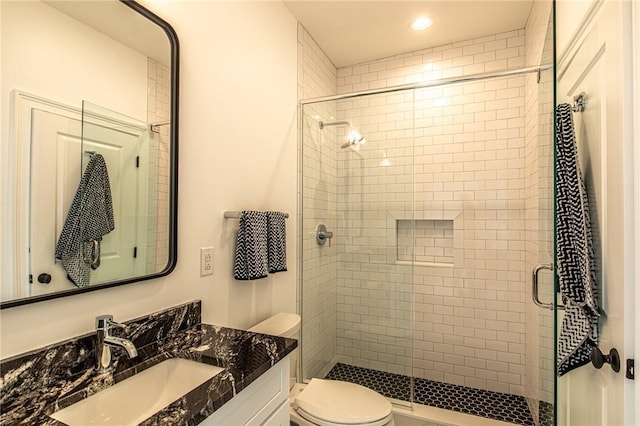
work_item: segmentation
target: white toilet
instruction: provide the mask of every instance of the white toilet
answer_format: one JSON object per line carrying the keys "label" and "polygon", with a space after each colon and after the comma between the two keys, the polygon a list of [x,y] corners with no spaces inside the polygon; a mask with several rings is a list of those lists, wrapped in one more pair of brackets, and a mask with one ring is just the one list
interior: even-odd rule
{"label": "white toilet", "polygon": [[[342,426],[346,425],[369,426],[393,426],[392,405],[386,398],[374,391],[363,386],[341,381],[318,379],[312,379],[308,385],[298,385],[303,389],[300,393],[296,387],[291,409],[291,421],[300,426]],[[300,321],[300,315],[285,313],[279,313],[252,327],[248,331],[299,339]],[[298,356],[297,348],[291,355],[291,379],[290,388],[295,386]]]}

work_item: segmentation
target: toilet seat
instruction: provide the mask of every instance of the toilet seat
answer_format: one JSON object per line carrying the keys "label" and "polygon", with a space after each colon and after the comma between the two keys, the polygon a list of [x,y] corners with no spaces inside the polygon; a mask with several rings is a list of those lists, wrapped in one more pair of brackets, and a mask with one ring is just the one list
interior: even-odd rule
{"label": "toilet seat", "polygon": [[310,414],[299,408],[295,411],[302,418],[310,422],[314,425],[321,426],[347,426],[345,425],[354,426],[384,426],[389,424],[392,418],[392,413],[382,419],[372,423],[336,423],[330,422],[317,418]]}
{"label": "toilet seat", "polygon": [[340,381],[317,379],[313,379],[295,399],[295,405],[300,416],[317,425],[324,426],[350,425],[367,426],[380,426],[388,424],[392,417],[392,405],[388,400],[376,392],[360,385]]}

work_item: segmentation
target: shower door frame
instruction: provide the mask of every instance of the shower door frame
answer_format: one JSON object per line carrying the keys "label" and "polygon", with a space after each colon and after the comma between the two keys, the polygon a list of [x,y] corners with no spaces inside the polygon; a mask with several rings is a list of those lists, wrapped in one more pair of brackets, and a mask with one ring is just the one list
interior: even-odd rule
{"label": "shower door frame", "polygon": [[[555,73],[553,64],[543,64],[536,66],[491,72],[473,74],[465,76],[446,78],[417,83],[399,85],[382,88],[314,98],[299,100],[299,139],[300,143],[299,150],[299,164],[303,165],[303,116],[304,106],[323,102],[344,100],[363,96],[390,93],[442,86],[506,77],[515,76],[532,73],[537,73],[539,82],[541,72],[549,70]],[[299,217],[298,224],[300,237],[304,233],[303,224],[303,170],[302,166],[299,170],[299,193],[298,204]],[[300,296],[299,303],[301,315],[303,308],[302,294],[304,275],[302,248],[299,250],[299,282]],[[302,372],[302,355],[298,369],[300,378],[303,379]],[[413,386],[412,385],[410,405],[414,403]],[[305,338],[301,326],[301,341]],[[556,394],[554,390],[554,408],[556,404]],[[556,313],[554,309],[554,319]],[[302,241],[299,246],[302,247]]]}
{"label": "shower door frame", "polygon": [[472,74],[465,76],[454,77],[432,80],[424,82],[391,86],[383,88],[352,92],[344,94],[305,99],[299,101],[300,111],[304,105],[328,101],[341,100],[369,95],[389,93],[407,90],[442,86],[459,83],[471,82],[502,77],[506,77],[513,76],[535,72],[539,73],[553,68],[553,64],[544,64],[544,65],[492,72],[480,73]]}

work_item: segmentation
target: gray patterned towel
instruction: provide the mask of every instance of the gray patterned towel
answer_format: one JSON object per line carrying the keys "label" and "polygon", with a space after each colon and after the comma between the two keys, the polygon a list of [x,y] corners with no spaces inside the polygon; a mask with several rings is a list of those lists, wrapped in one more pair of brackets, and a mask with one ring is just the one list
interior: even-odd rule
{"label": "gray patterned towel", "polygon": [[598,324],[599,310],[595,293],[596,285],[594,259],[588,202],[586,189],[579,166],[571,107],[568,103],[556,106],[556,154],[557,162],[556,181],[557,197],[556,201],[557,219],[557,247],[559,284],[563,302],[566,308],[559,337],[557,367],[559,376],[590,362],[590,349],[598,344]]}
{"label": "gray patterned towel", "polygon": [[253,280],[267,277],[268,273],[267,234],[267,213],[255,211],[241,211],[240,220],[235,254],[234,273],[234,278],[238,280]]}
{"label": "gray patterned towel", "polygon": [[281,212],[267,212],[268,244],[268,263],[269,273],[273,273],[287,271],[286,256],[286,214]]}
{"label": "gray patterned towel", "polygon": [[98,154],[93,154],[88,162],[73,200],[55,249],[55,258],[60,260],[69,278],[73,284],[79,287],[89,286],[90,280],[90,268],[96,269],[100,265],[99,250],[102,237],[115,229],[112,204],[112,199],[106,163],[102,155]]}

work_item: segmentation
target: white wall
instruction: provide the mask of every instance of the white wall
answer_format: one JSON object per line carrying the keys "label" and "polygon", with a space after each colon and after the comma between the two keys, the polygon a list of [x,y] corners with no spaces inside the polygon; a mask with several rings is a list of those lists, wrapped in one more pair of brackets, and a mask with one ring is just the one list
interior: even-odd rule
{"label": "white wall", "polygon": [[[148,6],[174,26],[181,44],[178,265],[172,274],[164,278],[0,311],[0,358],[9,356],[93,330],[95,315],[111,312],[117,320],[125,320],[197,298],[203,300],[203,318],[205,322],[238,327],[247,327],[277,311],[295,312],[296,148],[296,21],[282,4],[273,2],[156,2]],[[239,282],[232,279],[232,260],[237,220],[223,220],[224,210],[271,209],[289,212],[287,253],[289,270],[254,282]],[[214,276],[199,277],[199,247],[215,246]]]}
{"label": "white wall", "polygon": [[142,121],[146,120],[147,104],[147,57],[123,45],[41,2],[21,2],[2,2],[2,70],[1,81],[3,110],[5,114],[2,118],[2,137],[4,141],[8,134],[9,98],[11,90],[18,89],[79,108],[83,99]]}

